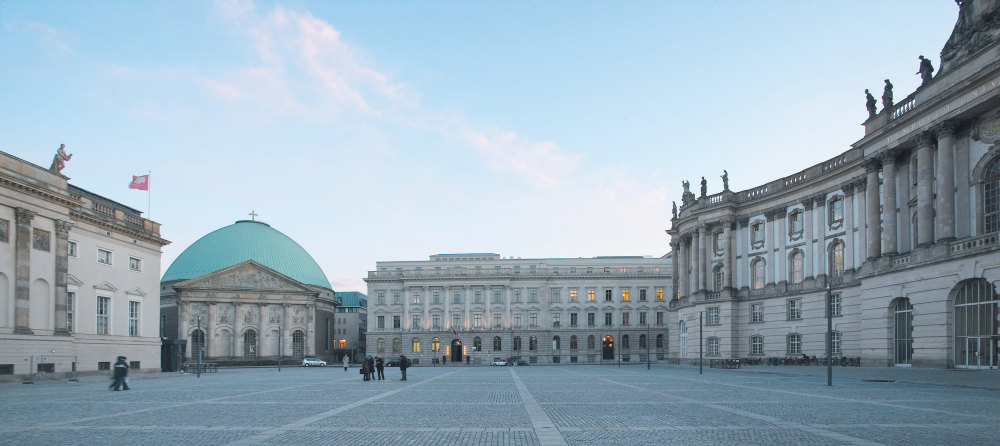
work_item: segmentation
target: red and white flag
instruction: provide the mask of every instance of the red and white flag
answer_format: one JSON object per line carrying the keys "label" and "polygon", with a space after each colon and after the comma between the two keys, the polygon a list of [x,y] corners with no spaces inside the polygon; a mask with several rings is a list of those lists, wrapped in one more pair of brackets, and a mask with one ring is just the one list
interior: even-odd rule
{"label": "red and white flag", "polygon": [[148,191],[149,183],[149,175],[133,176],[132,182],[128,185],[130,189],[135,189],[144,190]]}

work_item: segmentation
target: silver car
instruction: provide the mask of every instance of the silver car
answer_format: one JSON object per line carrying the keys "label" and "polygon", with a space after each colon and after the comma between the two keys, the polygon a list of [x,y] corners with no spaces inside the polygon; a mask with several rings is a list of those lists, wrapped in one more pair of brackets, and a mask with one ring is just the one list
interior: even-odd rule
{"label": "silver car", "polygon": [[317,358],[304,358],[302,361],[302,367],[317,366],[324,367],[328,364],[326,362]]}

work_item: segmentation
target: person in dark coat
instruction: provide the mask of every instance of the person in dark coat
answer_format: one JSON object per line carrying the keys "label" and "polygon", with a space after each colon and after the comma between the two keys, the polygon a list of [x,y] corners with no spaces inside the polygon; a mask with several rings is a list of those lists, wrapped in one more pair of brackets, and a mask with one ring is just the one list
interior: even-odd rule
{"label": "person in dark coat", "polygon": [[375,366],[376,366],[377,374],[377,379],[379,380],[383,380],[385,379],[384,374],[384,363],[382,358],[377,356]]}
{"label": "person in dark coat", "polygon": [[404,354],[400,356],[400,361],[399,366],[402,376],[401,380],[405,381],[406,379],[406,369],[407,369],[409,365],[409,361]]}
{"label": "person in dark coat", "polygon": [[119,356],[113,368],[112,382],[108,390],[120,391],[123,387],[126,390],[130,390],[127,383],[128,367],[125,356]]}
{"label": "person in dark coat", "polygon": [[361,361],[361,368],[360,372],[363,376],[363,380],[366,381],[370,380],[371,372],[368,365],[368,356]]}
{"label": "person in dark coat", "polygon": [[375,380],[376,375],[375,362],[373,358],[369,355],[367,358],[367,365],[372,382],[373,381]]}

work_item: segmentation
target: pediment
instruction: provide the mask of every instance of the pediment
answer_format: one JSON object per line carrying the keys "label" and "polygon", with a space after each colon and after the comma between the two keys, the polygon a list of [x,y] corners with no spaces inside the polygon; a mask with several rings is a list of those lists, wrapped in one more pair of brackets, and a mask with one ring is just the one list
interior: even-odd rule
{"label": "pediment", "polygon": [[127,292],[129,295],[145,297],[148,294],[144,292],[144,291],[137,287],[137,288]]}
{"label": "pediment", "polygon": [[83,282],[71,274],[67,274],[67,285],[72,285],[79,286],[83,285]]}
{"label": "pediment", "polygon": [[107,291],[114,292],[118,291],[118,289],[108,282],[106,281],[105,281],[95,285],[94,286],[95,289],[103,290]]}
{"label": "pediment", "polygon": [[242,292],[277,292],[314,293],[314,291],[293,279],[254,261],[250,260],[192,279],[177,284],[174,288],[185,289],[220,290]]}

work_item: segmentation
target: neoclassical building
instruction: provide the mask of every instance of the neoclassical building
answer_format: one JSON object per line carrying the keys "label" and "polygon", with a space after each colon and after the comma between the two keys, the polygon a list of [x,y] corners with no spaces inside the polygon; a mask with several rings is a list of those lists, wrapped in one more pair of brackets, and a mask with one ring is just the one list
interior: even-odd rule
{"label": "neoclassical building", "polygon": [[[874,113],[864,122],[865,136],[846,151],[826,161],[747,190],[695,195],[686,186],[681,208],[670,224],[676,301],[671,301],[676,357],[685,362],[697,357],[699,317],[705,321],[704,349],[709,357],[824,355],[828,311],[833,314],[833,354],[863,357],[863,365],[974,368],[997,368],[1000,351],[1000,306],[995,285],[1000,277],[1000,81],[1000,0],[960,1],[959,23],[943,49],[940,70],[914,92]],[[832,296],[829,311],[825,304],[828,286]]]}
{"label": "neoclassical building", "polygon": [[109,370],[118,355],[126,356],[133,369],[160,370],[158,318],[161,247],[170,242],[160,237],[160,224],[143,218],[140,211],[73,185],[61,172],[71,157],[60,147],[48,169],[0,151],[0,375],[26,376],[37,372],[61,374]]}
{"label": "neoclassical building", "polygon": [[201,352],[203,361],[236,364],[270,363],[280,359],[295,361],[307,356],[333,360],[335,329],[335,294],[322,270],[309,254],[293,240],[262,221],[242,220],[205,235],[183,251],[165,272],[160,285],[161,300],[160,323],[164,340],[164,362],[169,362],[171,371],[184,362],[196,361]]}
{"label": "neoclassical building", "polygon": [[367,354],[386,357],[406,355],[416,364],[453,363],[484,364],[513,357],[537,364],[566,363],[597,363],[663,361],[668,353],[668,308],[671,279],[668,258],[623,257],[522,259],[506,258],[490,253],[432,255],[427,261],[379,261],[365,280],[368,286]]}

